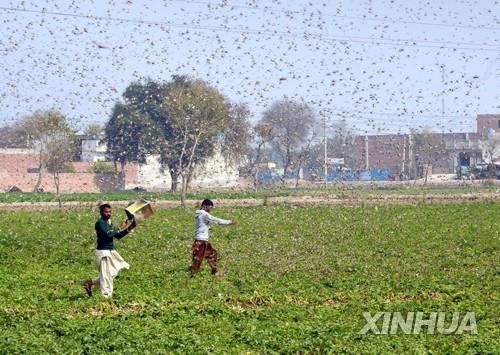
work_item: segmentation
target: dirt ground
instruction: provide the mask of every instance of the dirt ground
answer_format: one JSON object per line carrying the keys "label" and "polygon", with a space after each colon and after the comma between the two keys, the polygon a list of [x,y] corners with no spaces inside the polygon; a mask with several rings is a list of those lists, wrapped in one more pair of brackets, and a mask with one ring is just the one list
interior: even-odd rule
{"label": "dirt ground", "polygon": [[[299,196],[273,197],[254,199],[224,199],[214,200],[217,206],[222,207],[277,206],[320,206],[337,205],[342,206],[365,205],[424,204],[460,203],[493,201],[500,202],[500,193],[469,193],[467,194],[444,194],[380,195],[352,196],[340,197],[336,196],[332,197],[326,196]],[[57,202],[20,202],[16,203],[0,203],[0,210],[23,211],[35,211],[56,210],[60,209]],[[62,209],[79,210],[96,210],[98,205],[98,201],[93,202],[64,202]],[[171,201],[164,200],[152,202],[152,208],[173,208],[180,207],[180,201]],[[113,207],[124,208],[129,204],[129,201],[114,201],[110,202]],[[188,200],[185,205],[189,208],[195,208],[199,206],[199,200]]]}

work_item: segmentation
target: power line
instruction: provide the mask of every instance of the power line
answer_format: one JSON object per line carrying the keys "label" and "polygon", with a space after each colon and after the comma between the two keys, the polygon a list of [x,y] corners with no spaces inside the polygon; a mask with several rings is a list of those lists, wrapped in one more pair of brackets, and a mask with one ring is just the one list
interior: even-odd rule
{"label": "power line", "polygon": [[[383,112],[365,111],[361,111],[346,109],[341,109],[326,109],[326,111],[330,111],[332,115],[340,116],[344,115],[353,115],[353,111],[355,114],[372,115],[378,115],[396,117],[409,117],[413,118],[442,119],[468,119],[472,116],[454,116],[432,115],[417,115],[405,113],[405,114],[394,112]],[[337,111],[339,113],[333,113]]]}
{"label": "power line", "polygon": [[[342,15],[322,13],[318,12],[321,16],[326,17],[341,18],[339,19],[353,20],[370,21],[388,23],[397,23],[417,25],[435,26],[457,28],[472,29],[487,30],[500,31],[500,28],[483,26],[473,26],[469,25],[453,24],[430,22],[425,22],[401,20],[396,20],[388,18],[381,19],[372,17],[361,17]],[[266,12],[280,12],[286,14],[309,14],[305,11],[283,10],[270,8],[266,7],[266,8],[238,5],[215,4],[215,3],[201,1],[179,0],[169,0],[173,2],[179,2],[191,4],[199,4],[203,5],[224,7],[225,6],[235,9],[256,10]]]}
{"label": "power line", "polygon": [[[399,127],[403,127],[414,124],[423,124],[444,125],[450,122],[435,121],[437,122],[427,122],[417,121],[413,122],[401,120],[396,122],[394,119],[374,118],[365,117],[361,117],[362,114],[366,114],[369,115],[369,113],[364,113],[360,112],[358,113],[353,113],[344,116],[349,116],[349,120],[344,120],[348,124],[350,120],[356,120],[356,123],[364,123],[372,125],[379,123],[384,123],[385,126]],[[100,121],[96,120],[79,118],[79,122],[92,123],[99,123]],[[466,122],[453,122],[454,125],[460,124],[461,125],[469,125],[475,123],[471,121],[470,123]],[[472,116],[464,116],[462,117],[454,117],[457,118],[469,119],[473,120],[475,118]],[[406,117],[416,118],[413,116],[402,116],[401,118]],[[427,116],[420,116],[419,118],[425,117]]]}
{"label": "power line", "polygon": [[[281,36],[296,38],[314,38],[325,41],[344,42],[367,44],[393,46],[419,47],[441,49],[466,50],[500,52],[500,48],[468,47],[459,47],[462,46],[487,46],[494,47],[494,45],[459,42],[453,42],[433,41],[409,39],[399,39],[352,36],[343,36],[339,35],[333,36],[310,33],[306,32],[302,33],[296,33],[289,31],[278,31],[262,30],[246,28],[237,28],[181,24],[169,22],[154,21],[113,17],[107,17],[92,15],[83,15],[43,10],[23,9],[7,7],[0,7],[0,10],[19,12],[32,13],[47,15],[89,19],[94,20],[113,21],[153,25],[202,30],[219,31],[231,33],[242,33],[258,35]],[[446,44],[444,45],[424,45],[419,43],[423,43]]]}

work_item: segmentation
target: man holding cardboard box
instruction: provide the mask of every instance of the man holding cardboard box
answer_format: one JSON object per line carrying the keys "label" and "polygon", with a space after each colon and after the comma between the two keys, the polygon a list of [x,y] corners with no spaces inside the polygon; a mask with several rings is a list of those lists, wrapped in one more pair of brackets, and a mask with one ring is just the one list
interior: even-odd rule
{"label": "man holding cardboard box", "polygon": [[136,223],[135,219],[123,221],[117,229],[111,222],[112,209],[110,205],[106,203],[99,206],[100,217],[95,226],[97,237],[97,245],[95,254],[96,258],[95,261],[99,274],[98,278],[85,280],[83,285],[88,295],[92,296],[92,287],[95,286],[99,288],[103,297],[107,298],[111,296],[113,292],[113,281],[120,270],[124,268],[128,269],[129,265],[114,248],[113,239],[121,239],[136,227]]}

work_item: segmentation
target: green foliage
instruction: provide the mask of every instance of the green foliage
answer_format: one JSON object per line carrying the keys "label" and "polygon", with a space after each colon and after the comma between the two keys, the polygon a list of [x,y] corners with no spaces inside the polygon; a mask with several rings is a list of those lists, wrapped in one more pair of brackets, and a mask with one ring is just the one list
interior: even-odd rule
{"label": "green foliage", "polygon": [[115,173],[115,169],[113,164],[108,162],[104,162],[98,161],[97,162],[93,162],[89,168],[89,172],[98,174],[99,173]]}
{"label": "green foliage", "polygon": [[[227,275],[213,279],[206,264],[195,278],[188,278],[193,227],[193,211],[183,209],[161,210],[115,246],[131,266],[115,281],[115,293],[112,300],[104,300],[98,295],[87,298],[80,281],[96,274],[93,258],[95,243],[93,226],[97,212],[0,212],[0,328],[0,353],[50,353],[235,353],[494,353],[499,349],[498,318],[498,257],[499,203],[473,203],[460,205],[422,205],[418,206],[289,208],[283,207],[216,209],[215,214],[224,218],[236,218],[240,223],[236,226],[212,228],[212,242],[219,252],[221,269]],[[476,312],[479,335],[409,335],[378,336],[357,334],[364,324],[363,312],[379,311],[445,311]],[[126,217],[116,208],[115,221]]]}
{"label": "green foliage", "polygon": [[75,171],[76,171],[74,166],[73,163],[69,162],[68,162],[64,164],[63,172],[68,173],[75,173]]}
{"label": "green foliage", "polygon": [[123,165],[127,162],[132,162],[145,163],[147,154],[157,153],[156,148],[158,141],[158,128],[148,115],[138,111],[128,105],[116,103],[109,121],[106,125],[104,141],[106,142],[108,153],[112,156],[113,160],[119,162]]}
{"label": "green foliage", "polygon": [[108,149],[114,160],[123,163],[130,161],[144,162],[147,154],[159,154],[162,166],[168,169],[172,177],[172,191],[176,189],[178,176],[183,176],[186,183],[191,176],[194,165],[213,155],[216,145],[223,136],[224,144],[232,147],[230,155],[225,149],[226,155],[236,161],[235,155],[244,153],[250,137],[248,133],[249,126],[247,120],[249,112],[243,105],[232,105],[220,92],[203,81],[191,79],[186,76],[173,76],[171,82],[157,82],[149,79],[129,84],[123,95],[125,103],[116,103],[112,116],[105,129],[105,139]]}
{"label": "green foliage", "polygon": [[32,147],[41,152],[40,156],[42,167],[47,166],[52,172],[61,172],[66,162],[71,160],[76,148],[76,132],[70,125],[64,115],[57,111],[52,111],[36,111],[30,116],[25,118],[16,125],[16,129],[24,134],[28,137]]}
{"label": "green foliage", "polygon": [[99,138],[103,129],[103,127],[99,124],[94,123],[92,124],[88,124],[85,129],[84,133],[89,136]]}

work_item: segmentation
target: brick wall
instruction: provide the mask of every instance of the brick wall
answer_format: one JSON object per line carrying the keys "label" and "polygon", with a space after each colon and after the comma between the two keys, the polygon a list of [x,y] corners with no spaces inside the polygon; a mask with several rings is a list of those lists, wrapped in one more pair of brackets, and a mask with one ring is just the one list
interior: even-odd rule
{"label": "brick wall", "polygon": [[478,115],[476,119],[477,125],[477,133],[483,134],[487,133],[489,129],[493,129],[496,132],[500,132],[500,115],[489,114],[485,114],[483,115]]}
{"label": "brick wall", "polygon": [[354,152],[351,164],[348,161],[347,164],[356,169],[366,169],[366,157],[368,148],[368,169],[388,169],[395,172],[404,170],[408,175],[415,175],[418,164],[431,164],[433,173],[448,173],[450,170],[450,158],[449,153],[446,149],[446,140],[449,134],[437,134],[433,133],[422,135],[418,138],[407,135],[384,135],[362,136],[355,137],[354,142]]}
{"label": "brick wall", "polygon": [[27,173],[29,169],[38,169],[38,157],[35,152],[31,150],[21,149],[2,149],[3,152],[0,152],[0,171],[3,172],[15,174],[20,174]]}
{"label": "brick wall", "polygon": [[[60,183],[60,191],[65,193],[86,192],[92,193],[99,192],[107,192],[123,190],[123,180],[119,175],[113,174],[72,173],[63,173],[59,175]],[[14,174],[10,173],[0,172],[0,191],[5,191],[12,186],[16,186],[24,192],[32,192],[38,179],[38,174],[34,173]],[[45,192],[56,192],[52,173],[44,173],[42,176],[42,181],[41,185]]]}
{"label": "brick wall", "polygon": [[407,159],[408,153],[405,149],[405,145],[408,146],[407,139],[404,135],[376,135],[372,136],[357,136],[354,140],[354,152],[352,162],[354,168],[359,169],[366,169],[366,162],[367,148],[368,150],[368,169],[380,169],[384,168],[394,170],[398,170],[402,168],[404,159]]}
{"label": "brick wall", "polygon": [[[85,162],[72,162],[75,173],[60,173],[60,191],[65,193],[86,192],[107,192],[124,190],[126,184],[133,185],[137,185],[138,166],[132,164],[127,164],[124,169],[124,174],[117,174],[109,173],[99,174],[89,173],[91,163]],[[38,167],[38,157],[35,152],[31,150],[9,149],[0,150],[0,191],[5,191],[12,186],[16,186],[24,192],[29,192],[33,190],[38,180],[38,174],[36,170]],[[46,192],[55,192],[55,188],[53,175],[47,172],[43,172],[41,185]]]}

